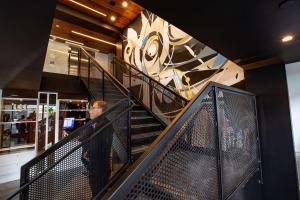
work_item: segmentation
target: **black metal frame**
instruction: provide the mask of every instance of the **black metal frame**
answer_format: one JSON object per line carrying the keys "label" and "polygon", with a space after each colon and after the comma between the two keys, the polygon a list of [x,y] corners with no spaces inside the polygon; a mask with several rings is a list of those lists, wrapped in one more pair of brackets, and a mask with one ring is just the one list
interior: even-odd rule
{"label": "black metal frame", "polygon": [[[133,109],[133,105],[129,104],[128,108],[121,112],[117,116],[110,120],[110,122],[106,124],[78,145],[72,149],[60,158],[54,163],[48,167],[41,173],[29,181],[29,169],[40,161],[47,157],[68,142],[75,138],[79,136],[79,135],[85,128],[90,126],[96,122],[101,120],[105,118],[105,117],[116,109],[123,103],[129,99],[122,99],[109,109],[99,116],[94,119],[89,121],[86,125],[79,128],[69,135],[64,139],[55,144],[50,148],[21,167],[21,178],[20,182],[22,183],[18,191],[12,194],[7,200],[13,199],[16,195],[21,194],[20,199],[27,199],[28,193],[28,187],[36,181],[43,176],[49,171],[74,152],[90,141],[103,130],[117,120],[123,115]],[[116,181],[117,179],[127,167],[131,161],[129,156],[127,161],[113,177],[105,188],[108,187]],[[127,151],[129,151],[129,145]],[[130,126],[130,121],[129,124]]]}
{"label": "black metal frame", "polygon": [[[166,122],[165,122],[153,112],[153,107],[152,103],[153,97],[153,90],[156,90],[162,94],[166,97],[173,101],[173,103],[182,108],[186,106],[189,101],[168,87],[163,85],[159,82],[130,64],[116,57],[114,57],[113,62],[113,76],[116,76],[117,73],[116,64],[121,67],[128,72],[128,76],[129,82],[128,90],[132,92],[133,93],[132,98],[136,100],[139,103],[144,106],[149,113],[151,114],[159,121],[164,125],[166,125]],[[138,77],[136,77],[136,74],[141,75],[142,75],[143,78],[141,80],[148,85],[149,90],[147,95],[148,95],[150,105],[145,105],[143,101],[138,97],[136,97],[132,91],[132,87],[131,82],[132,84],[132,78],[141,79]],[[174,95],[176,99],[180,99],[183,103],[181,104],[168,95],[167,95],[165,91]],[[160,89],[154,86],[153,83],[159,86],[165,90],[164,92]],[[137,73],[134,75],[133,76],[133,71]],[[145,81],[144,79],[148,80],[149,81]]]}
{"label": "black metal frame", "polygon": [[[131,77],[131,70],[133,69],[139,73],[140,74],[141,74],[148,79],[149,79],[149,82],[153,82],[159,85],[169,92],[176,96],[187,103],[188,102],[190,101],[188,100],[179,94],[175,92],[175,91],[164,85],[163,85],[158,81],[154,79],[148,75],[138,69],[130,64],[125,62],[125,61],[122,60],[117,57],[114,57],[114,61],[120,62],[119,63],[120,65],[124,67],[126,67],[123,65],[127,65],[129,66],[129,70],[130,74],[129,77]],[[112,70],[115,72],[115,69]],[[114,65],[113,65],[114,67],[116,66]]]}
{"label": "black metal frame", "polygon": [[[255,102],[255,95],[251,93],[238,89],[226,86],[214,82],[210,82],[205,85],[201,91],[198,96],[194,97],[188,104],[167,127],[160,135],[150,146],[145,152],[127,171],[120,179],[110,190],[104,197],[106,199],[110,199],[115,200],[122,199],[127,192],[131,189],[138,179],[145,171],[151,164],[159,154],[171,140],[193,112],[198,107],[200,102],[210,93],[208,92],[214,91],[214,97],[216,97],[218,89],[229,91],[235,94],[245,95],[253,97]],[[259,171],[262,173],[261,164],[259,163],[260,167],[249,173],[249,175],[241,181],[233,191],[228,197],[224,198],[222,175],[222,167],[221,150],[222,149],[218,148],[217,157],[218,166],[219,192],[219,199],[221,200],[228,199],[237,191],[242,187]],[[216,116],[218,123],[216,124],[217,128],[217,135],[221,134],[220,133],[219,126],[220,126],[218,110],[217,112],[217,116]],[[214,105],[217,109],[219,104],[218,98],[214,98]],[[220,147],[220,139],[218,136],[216,139],[216,145]],[[260,148],[259,134],[257,137],[258,151]],[[260,151],[258,156],[261,157]],[[255,116],[256,120],[257,122],[257,116]],[[257,131],[258,134],[258,128]]]}

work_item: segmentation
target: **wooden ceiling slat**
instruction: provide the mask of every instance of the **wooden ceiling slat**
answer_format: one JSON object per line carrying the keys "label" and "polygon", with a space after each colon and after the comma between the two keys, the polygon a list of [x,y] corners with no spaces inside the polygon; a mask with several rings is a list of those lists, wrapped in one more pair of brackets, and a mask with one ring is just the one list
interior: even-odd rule
{"label": "wooden ceiling slat", "polygon": [[[112,37],[99,33],[94,32],[92,31],[64,21],[54,18],[52,26],[51,34],[60,37],[67,39],[72,40],[83,43],[87,46],[90,47],[97,49],[101,52],[106,53],[111,53],[115,52],[115,46],[96,41],[91,39],[76,35],[71,32],[73,30],[94,37],[114,43],[116,43],[116,39]],[[58,25],[59,27],[56,26]]]}
{"label": "wooden ceiling slat", "polygon": [[[126,27],[130,24],[132,20],[136,18],[136,16],[144,9],[137,4],[131,1],[127,1],[128,3],[128,7],[126,8],[122,7],[122,4],[123,0],[113,0],[115,1],[115,5],[111,5],[110,2],[112,0],[74,0],[77,2],[104,13],[107,14],[107,18],[101,15],[75,4],[69,0],[61,0],[57,1],[59,2],[83,13],[89,15],[109,24],[122,29]],[[113,15],[116,17],[116,21],[112,22],[109,17]]]}

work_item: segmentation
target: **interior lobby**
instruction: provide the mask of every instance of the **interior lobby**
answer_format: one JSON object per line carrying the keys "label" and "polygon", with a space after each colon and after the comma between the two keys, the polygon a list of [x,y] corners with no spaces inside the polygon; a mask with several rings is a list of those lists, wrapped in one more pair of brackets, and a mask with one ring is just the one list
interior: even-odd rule
{"label": "interior lobby", "polygon": [[0,74],[0,199],[157,199],[266,200],[299,199],[300,157],[300,73],[300,0],[209,1],[205,2],[122,0],[61,0],[25,1],[9,0],[0,5],[0,39],[2,48]]}

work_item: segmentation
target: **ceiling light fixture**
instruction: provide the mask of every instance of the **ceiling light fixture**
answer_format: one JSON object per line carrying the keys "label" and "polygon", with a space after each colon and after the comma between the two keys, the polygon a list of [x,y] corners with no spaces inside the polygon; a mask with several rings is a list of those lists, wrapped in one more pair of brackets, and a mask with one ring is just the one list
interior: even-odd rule
{"label": "ceiling light fixture", "polygon": [[115,21],[116,19],[116,18],[113,14],[110,18],[111,21]]}
{"label": "ceiling light fixture", "polygon": [[85,45],[83,43],[75,41],[60,37],[53,35],[49,35],[54,39],[59,39],[63,40],[67,43],[68,42],[80,45]]}
{"label": "ceiling light fixture", "polygon": [[287,35],[285,36],[280,40],[285,43],[285,42],[289,42],[289,41],[293,40],[294,37],[291,35]]}
{"label": "ceiling light fixture", "polygon": [[109,42],[95,37],[81,33],[73,30],[71,32],[77,35],[79,35],[90,39],[104,43],[115,46],[117,45],[114,43]]}
{"label": "ceiling light fixture", "polygon": [[122,5],[125,9],[128,5],[128,2],[127,1],[123,1],[122,4]]}
{"label": "ceiling light fixture", "polygon": [[108,15],[106,14],[101,12],[89,7],[85,5],[80,3],[73,0],[68,0],[71,2],[82,7],[94,12],[101,15],[105,17]]}
{"label": "ceiling light fixture", "polygon": [[54,25],[58,28],[60,28],[60,25],[56,24],[58,25]]}

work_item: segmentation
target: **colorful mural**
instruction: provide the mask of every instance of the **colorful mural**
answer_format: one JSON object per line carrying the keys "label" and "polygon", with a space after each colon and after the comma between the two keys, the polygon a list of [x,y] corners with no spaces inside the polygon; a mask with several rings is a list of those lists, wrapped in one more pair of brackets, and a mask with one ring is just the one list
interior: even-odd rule
{"label": "colorful mural", "polygon": [[163,84],[171,87],[183,96],[190,99],[199,92],[207,80],[211,80],[217,82],[227,85],[232,85],[241,81],[244,79],[244,74],[243,69],[217,52],[205,45],[161,18],[145,10],[138,19],[127,28],[124,33],[125,40],[123,42],[123,55],[125,61],[135,66],[140,70],[149,75]]}

